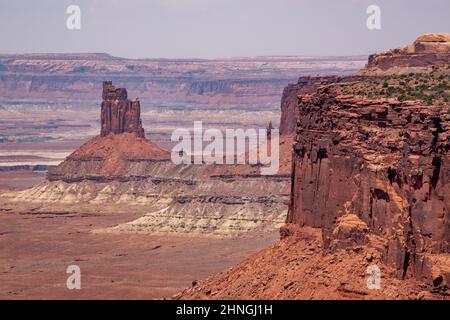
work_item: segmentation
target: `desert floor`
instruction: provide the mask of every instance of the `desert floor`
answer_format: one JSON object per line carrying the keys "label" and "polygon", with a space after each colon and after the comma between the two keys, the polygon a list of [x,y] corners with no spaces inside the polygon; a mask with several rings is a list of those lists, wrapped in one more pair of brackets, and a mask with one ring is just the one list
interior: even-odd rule
{"label": "desert floor", "polygon": [[[124,212],[120,214],[35,214],[28,212],[15,212],[0,208],[0,299],[157,299],[170,298],[179,291],[192,285],[192,281],[202,279],[236,264],[257,251],[274,243],[278,238],[277,230],[268,234],[248,234],[244,237],[225,239],[198,237],[92,233],[92,230],[100,229],[135,219],[140,215],[132,212]],[[8,189],[21,189],[35,183],[44,178],[41,174],[23,172],[13,178],[10,173],[0,171],[0,179]],[[70,275],[65,272],[69,265],[78,265],[81,270],[81,290],[69,290],[66,286],[67,279]]]}

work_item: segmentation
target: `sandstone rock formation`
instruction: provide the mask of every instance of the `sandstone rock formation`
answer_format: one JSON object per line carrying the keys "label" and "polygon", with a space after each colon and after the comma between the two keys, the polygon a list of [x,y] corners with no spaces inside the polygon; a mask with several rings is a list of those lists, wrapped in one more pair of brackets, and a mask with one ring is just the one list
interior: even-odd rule
{"label": "sandstone rock formation", "polygon": [[[341,299],[448,299],[450,287],[450,111],[449,97],[450,61],[447,49],[448,35],[421,35],[409,49],[400,49],[370,57],[367,68],[357,75],[301,92],[302,87],[288,87],[284,92],[298,92],[296,140],[293,147],[291,197],[286,224],[280,229],[282,241],[237,266],[204,281],[176,296],[181,299],[297,298],[308,299],[336,298]],[[378,290],[369,290],[366,284],[366,270],[371,264],[381,268],[383,286]],[[285,106],[285,121],[293,111]]]}
{"label": "sandstone rock formation", "polygon": [[289,200],[290,180],[289,176],[292,139],[280,138],[280,150],[288,155],[281,158],[279,175],[261,176],[259,166],[243,165],[175,165],[170,158],[170,153],[145,138],[141,122],[139,101],[128,101],[126,90],[114,87],[111,82],[105,82],[101,110],[101,134],[87,142],[69,156],[59,165],[48,172],[46,181],[30,189],[18,192],[2,194],[1,205],[21,211],[46,212],[73,212],[92,213],[100,211],[104,213],[131,210],[142,215],[140,219],[95,232],[180,233],[194,235],[236,236],[255,229],[273,231],[283,225]]}
{"label": "sandstone rock formation", "polygon": [[[294,150],[291,204],[287,222],[300,225],[322,228],[325,248],[334,240],[339,238],[339,220],[348,214],[355,215],[368,226],[363,233],[370,233],[379,236],[384,240],[381,251],[384,261],[397,269],[399,278],[413,275],[419,278],[426,277],[433,264],[431,258],[440,254],[448,254],[450,250],[449,216],[450,196],[449,178],[450,118],[446,110],[437,112],[433,106],[425,106],[419,102],[400,102],[383,99],[363,99],[352,96],[341,96],[337,88],[327,87],[314,94],[301,96],[299,107],[299,126]],[[349,231],[344,238],[350,238],[363,245],[367,238]]]}
{"label": "sandstone rock formation", "polygon": [[425,34],[417,38],[414,43],[403,48],[390,50],[386,52],[374,54],[369,57],[368,63],[362,73],[365,74],[384,74],[417,71],[427,71],[431,66],[448,65],[450,60],[450,34],[446,33],[438,34]]}
{"label": "sandstone rock formation", "polygon": [[140,138],[145,136],[140,117],[140,103],[138,99],[132,101],[127,98],[127,92],[125,88],[117,88],[113,86],[111,81],[103,82],[103,92],[102,96],[103,100],[101,106],[101,136],[105,136],[111,133],[122,133],[126,132],[131,133],[136,133]]}
{"label": "sandstone rock formation", "polygon": [[450,34],[446,33],[427,33],[418,37],[413,44],[413,53],[450,53]]}
{"label": "sandstone rock formation", "polygon": [[[410,46],[371,56],[365,72],[367,79],[359,79],[360,83],[375,82],[374,77],[383,76],[375,70],[402,73],[413,70],[423,72],[434,70],[444,70],[439,78],[443,79],[441,95],[447,96],[436,105],[427,103],[416,96],[406,97],[407,101],[399,101],[395,99],[362,97],[354,94],[346,95],[345,84],[326,86],[318,89],[314,94],[299,94],[297,138],[294,148],[291,202],[287,223],[322,228],[324,247],[334,249],[350,244],[367,244],[371,235],[376,237],[383,261],[397,270],[397,277],[404,278],[410,276],[440,284],[447,289],[450,283],[449,267],[450,235],[449,209],[450,204],[449,181],[450,118],[447,87],[449,77],[448,68],[439,66],[450,64],[449,34],[426,34],[421,36]],[[355,229],[343,233],[341,226],[343,219],[350,216],[359,218],[345,221],[353,221]],[[364,91],[364,85],[358,89]]]}
{"label": "sandstone rock formation", "polygon": [[329,83],[337,82],[340,77],[336,76],[304,76],[299,78],[297,84],[289,84],[283,91],[281,102],[280,134],[283,135],[295,134],[297,125],[298,111],[298,95],[302,93],[312,92],[320,86]]}
{"label": "sandstone rock formation", "polygon": [[129,168],[132,163],[136,163],[140,161],[154,163],[170,160],[170,153],[148,140],[134,133],[127,133],[115,134],[111,133],[106,136],[98,136],[85,143],[78,149],[66,158],[61,164],[54,168],[50,168],[47,175],[48,181],[53,181],[62,180],[68,182],[75,182],[90,178],[93,180],[112,180],[129,175]]}

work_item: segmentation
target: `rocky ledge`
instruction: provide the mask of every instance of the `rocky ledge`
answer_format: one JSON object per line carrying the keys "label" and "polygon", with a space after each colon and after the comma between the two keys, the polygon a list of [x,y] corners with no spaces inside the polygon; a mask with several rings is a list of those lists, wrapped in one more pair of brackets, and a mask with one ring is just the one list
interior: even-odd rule
{"label": "rocky ledge", "polygon": [[313,93],[320,87],[328,84],[335,83],[356,81],[363,78],[362,76],[356,76],[349,75],[345,76],[333,75],[313,76],[300,76],[296,84],[289,84],[283,91],[281,102],[281,104],[280,135],[290,135],[295,134],[297,126],[297,119],[299,115],[298,110],[298,95],[306,93]]}

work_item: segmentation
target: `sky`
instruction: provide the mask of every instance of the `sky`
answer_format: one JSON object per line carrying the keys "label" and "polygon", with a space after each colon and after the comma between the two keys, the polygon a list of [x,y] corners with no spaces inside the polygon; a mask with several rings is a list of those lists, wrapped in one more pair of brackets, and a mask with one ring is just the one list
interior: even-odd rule
{"label": "sky", "polygon": [[[367,54],[406,45],[425,32],[450,32],[450,0],[38,0],[0,0],[0,53],[81,52],[102,52],[117,56],[131,58],[203,58],[248,57],[271,55],[333,56]],[[381,30],[369,30],[365,24],[369,15],[365,12],[369,5],[378,5],[381,10]],[[66,12],[68,5],[77,5],[81,10],[81,30],[69,30],[65,24],[69,16]]]}

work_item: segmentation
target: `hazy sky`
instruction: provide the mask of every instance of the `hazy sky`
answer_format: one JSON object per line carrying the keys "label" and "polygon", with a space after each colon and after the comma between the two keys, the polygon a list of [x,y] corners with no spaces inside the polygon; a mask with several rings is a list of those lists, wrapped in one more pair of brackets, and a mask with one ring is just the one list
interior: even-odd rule
{"label": "hazy sky", "polygon": [[[423,32],[450,32],[450,0],[228,0],[32,0],[0,0],[0,53],[37,52],[105,52],[113,55],[133,58],[152,57],[196,57],[203,58],[272,55],[333,55],[364,54],[405,45]],[[373,3],[381,7],[382,30],[369,31],[366,26],[366,8]],[[76,3],[81,9],[81,30],[75,31],[68,30],[66,26],[66,7]]]}

